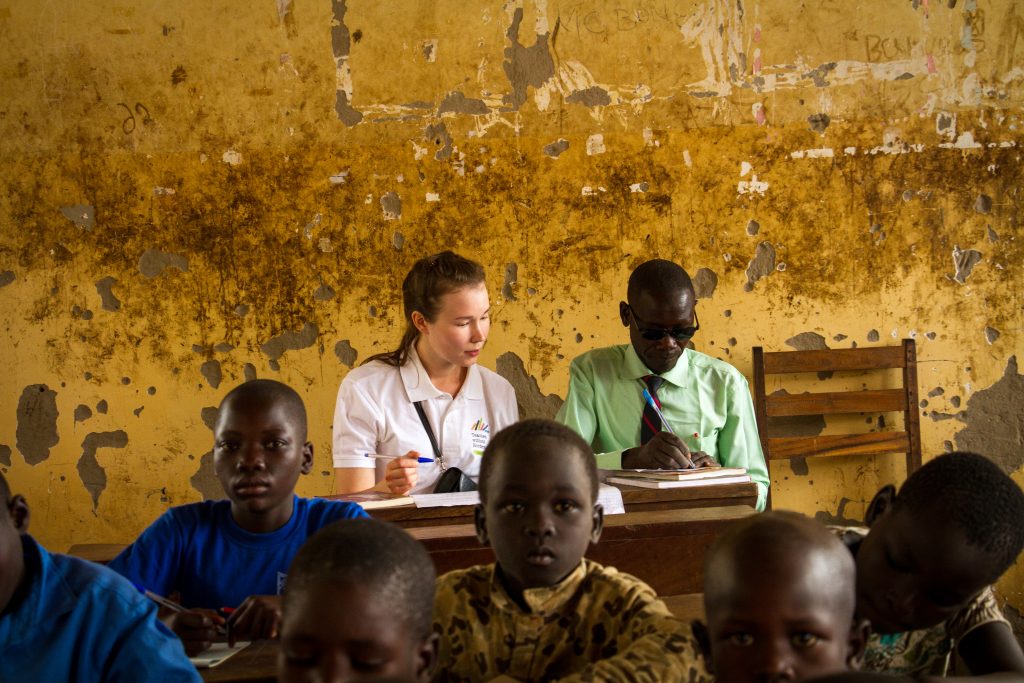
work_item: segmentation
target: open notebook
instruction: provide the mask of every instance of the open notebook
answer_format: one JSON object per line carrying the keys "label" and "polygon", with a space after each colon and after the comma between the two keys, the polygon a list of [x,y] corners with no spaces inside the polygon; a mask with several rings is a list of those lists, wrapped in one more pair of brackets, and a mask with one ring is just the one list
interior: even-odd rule
{"label": "open notebook", "polygon": [[197,669],[210,668],[215,667],[239,652],[250,644],[250,641],[237,642],[234,647],[230,647],[227,642],[216,642],[207,650],[195,656],[189,658],[190,660]]}

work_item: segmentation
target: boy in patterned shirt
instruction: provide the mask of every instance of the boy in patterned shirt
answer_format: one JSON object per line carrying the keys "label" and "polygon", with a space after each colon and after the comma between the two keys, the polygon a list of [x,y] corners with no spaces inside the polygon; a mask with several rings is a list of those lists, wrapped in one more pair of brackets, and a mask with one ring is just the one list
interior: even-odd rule
{"label": "boy in patterned shirt", "polygon": [[601,681],[658,682],[710,680],[689,626],[674,618],[649,587],[636,578],[582,558],[590,543],[597,542],[602,526],[603,507],[596,503],[598,482],[594,456],[588,444],[569,428],[548,420],[526,420],[500,431],[486,447],[480,474],[480,503],[475,513],[479,540],[492,545],[497,563],[447,573],[438,580],[433,630],[441,637],[437,681],[488,681],[500,676],[522,681]]}
{"label": "boy in patterned shirt", "polygon": [[[874,497],[865,517],[870,528],[835,528],[855,557],[857,573],[857,614],[870,620],[873,632],[866,649],[863,671],[917,676],[949,674],[951,654],[955,651],[973,675],[1006,674],[1024,676],[1024,655],[997,603],[991,586],[1013,563],[1024,545],[1024,491],[995,464],[981,455],[963,452],[943,455],[933,459],[909,477],[897,495],[893,486],[886,486]],[[857,675],[847,674],[844,680],[855,680]]]}

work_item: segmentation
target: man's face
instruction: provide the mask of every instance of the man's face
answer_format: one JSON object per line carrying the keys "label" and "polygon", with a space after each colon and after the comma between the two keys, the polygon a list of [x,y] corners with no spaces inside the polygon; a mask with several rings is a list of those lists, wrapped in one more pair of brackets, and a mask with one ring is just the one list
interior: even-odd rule
{"label": "man's face", "polygon": [[623,324],[629,328],[631,343],[638,357],[656,375],[672,370],[681,356],[689,338],[678,339],[686,329],[696,326],[695,300],[692,290],[672,292],[665,291],[659,292],[642,291],[632,301],[620,303],[620,316]]}

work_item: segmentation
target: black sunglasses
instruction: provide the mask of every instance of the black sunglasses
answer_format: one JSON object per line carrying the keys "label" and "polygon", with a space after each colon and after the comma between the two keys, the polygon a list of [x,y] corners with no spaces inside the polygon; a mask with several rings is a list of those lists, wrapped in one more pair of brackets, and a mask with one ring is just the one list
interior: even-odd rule
{"label": "black sunglasses", "polygon": [[693,337],[699,329],[699,321],[697,317],[696,309],[694,309],[694,325],[689,327],[677,328],[670,329],[641,326],[640,321],[631,307],[628,303],[626,308],[629,310],[631,321],[636,324],[637,329],[640,334],[645,340],[654,341],[658,341],[662,339],[666,336],[670,336],[676,341],[684,341]]}

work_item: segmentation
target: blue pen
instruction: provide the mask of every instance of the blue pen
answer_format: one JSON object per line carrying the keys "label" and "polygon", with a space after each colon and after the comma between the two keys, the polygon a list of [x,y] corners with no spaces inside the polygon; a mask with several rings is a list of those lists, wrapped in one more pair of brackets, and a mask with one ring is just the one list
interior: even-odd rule
{"label": "blue pen", "polygon": [[[364,456],[370,458],[388,460],[406,457],[403,455],[389,455],[365,453]],[[416,458],[418,463],[433,463],[435,459],[423,456]]]}
{"label": "blue pen", "polygon": [[653,408],[653,409],[661,421],[662,425],[667,432],[674,434],[674,431],[666,419],[657,403],[646,388],[643,391],[643,396],[648,405]]}

